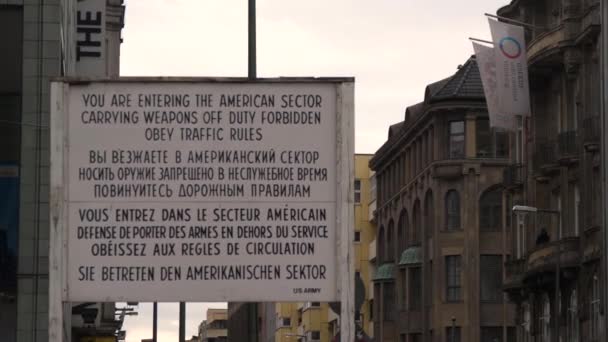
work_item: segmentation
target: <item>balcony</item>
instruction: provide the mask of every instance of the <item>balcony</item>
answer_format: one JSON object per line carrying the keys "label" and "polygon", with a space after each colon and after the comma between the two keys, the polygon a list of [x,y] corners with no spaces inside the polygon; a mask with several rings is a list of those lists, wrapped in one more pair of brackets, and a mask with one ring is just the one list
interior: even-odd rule
{"label": "balcony", "polygon": [[519,289],[523,286],[523,280],[525,272],[526,258],[521,258],[519,259],[512,259],[505,262],[506,277],[504,283],[503,288],[504,292],[516,294],[519,293]]}
{"label": "balcony", "polygon": [[557,155],[556,142],[552,140],[538,141],[536,145],[536,150],[534,154],[534,170],[537,175],[550,173],[557,170],[558,165],[557,160]]}
{"label": "balcony", "polygon": [[503,170],[503,186],[508,189],[513,189],[517,188],[522,187],[525,182],[526,178],[526,174],[525,170],[526,170],[523,164],[512,164],[508,166]]}
{"label": "balcony", "polygon": [[593,115],[583,118],[583,137],[582,142],[584,147],[586,151],[591,152],[599,150],[599,146],[601,135],[601,123],[599,115]]}
{"label": "balcony", "polygon": [[580,258],[579,237],[567,237],[557,241],[553,241],[539,246],[528,254],[525,269],[526,278],[531,278],[546,273],[554,273],[558,260],[561,268],[577,267],[581,260]]}
{"label": "balcony", "polygon": [[558,134],[558,156],[560,163],[569,164],[578,161],[579,155],[579,141],[577,131],[566,131]]}

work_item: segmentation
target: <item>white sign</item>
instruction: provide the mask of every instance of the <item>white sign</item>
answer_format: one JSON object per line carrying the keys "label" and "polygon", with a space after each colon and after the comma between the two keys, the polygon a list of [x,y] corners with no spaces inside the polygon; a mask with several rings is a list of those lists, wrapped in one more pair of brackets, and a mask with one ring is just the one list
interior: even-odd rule
{"label": "white sign", "polygon": [[344,207],[353,205],[348,192],[351,181],[343,168],[351,164],[352,150],[345,157],[343,145],[352,139],[352,132],[344,132],[345,122],[352,124],[352,103],[346,107],[343,99],[352,99],[352,82],[348,94],[343,94],[343,81],[321,82],[282,81],[251,83],[225,82],[110,82],[65,84],[63,89],[65,130],[63,171],[67,250],[67,291],[63,294],[66,301],[338,301],[337,239],[350,220],[344,218]]}
{"label": "white sign", "polygon": [[106,75],[106,0],[78,0],[76,4],[76,18],[75,23],[76,37],[76,42],[74,46],[75,51],[76,69],[76,74],[79,76],[98,77]]}
{"label": "white sign", "polygon": [[491,127],[495,127],[507,129],[512,131],[516,129],[516,120],[514,115],[500,112],[498,104],[499,100],[497,92],[496,65],[494,48],[483,45],[473,42],[476,59],[481,78],[488,110],[489,119]]}
{"label": "white sign", "polygon": [[502,113],[508,113],[514,115],[522,115],[526,116],[530,115],[530,101],[526,49],[524,34],[524,30],[521,26],[517,26],[508,24],[494,20],[488,19],[495,48],[496,70],[499,111]]}

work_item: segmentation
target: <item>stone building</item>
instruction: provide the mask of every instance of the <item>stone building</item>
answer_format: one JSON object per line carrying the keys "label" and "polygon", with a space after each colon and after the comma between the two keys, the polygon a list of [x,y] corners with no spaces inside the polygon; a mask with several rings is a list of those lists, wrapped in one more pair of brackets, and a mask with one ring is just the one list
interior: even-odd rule
{"label": "stone building", "polygon": [[[77,47],[76,41],[65,39],[73,24],[66,21],[66,13],[75,13],[76,0],[0,0],[0,110],[0,227],[0,339],[4,342],[48,341],[49,267],[49,146],[50,80],[54,77],[66,76],[66,69],[74,70],[76,62],[67,59]],[[125,7],[121,0],[106,0],[105,23],[105,37],[99,37],[106,49],[104,70],[99,70],[98,75],[117,76],[119,72],[119,56]],[[97,311],[97,330],[112,334],[121,325],[115,320],[114,303],[102,304],[98,303],[93,305]],[[92,332],[75,327],[73,339],[87,336]],[[74,315],[74,325],[82,321],[81,315]],[[80,74],[89,72],[86,67],[80,67]]]}
{"label": "stone building", "polygon": [[476,61],[473,56],[451,76],[426,87],[424,101],[406,108],[404,120],[390,127],[387,140],[369,163],[375,172],[377,192],[376,215],[377,224],[374,287],[374,334],[376,341],[409,342],[482,342],[515,341],[514,307],[502,292],[503,264],[511,252],[507,248],[509,236],[506,226],[502,185],[504,168],[509,164],[509,134],[490,129],[485,101]]}
{"label": "stone building", "polygon": [[561,1],[513,1],[498,11],[499,15],[533,25],[526,28],[527,49],[531,91],[531,116],[523,121],[513,146],[517,149],[505,174],[504,185],[511,203],[537,208],[537,213],[512,213],[516,223],[510,228],[514,234],[510,249],[511,258],[506,265],[507,276],[505,289],[517,305],[518,341],[606,341],[602,331],[603,310],[600,292],[604,286],[601,260],[603,235],[602,226],[600,155],[600,42],[600,0],[565,0]]}

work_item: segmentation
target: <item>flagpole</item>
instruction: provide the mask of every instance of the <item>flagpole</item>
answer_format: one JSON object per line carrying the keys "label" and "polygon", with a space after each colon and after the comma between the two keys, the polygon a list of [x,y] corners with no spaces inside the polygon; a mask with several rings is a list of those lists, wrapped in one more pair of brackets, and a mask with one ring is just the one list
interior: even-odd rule
{"label": "flagpole", "polygon": [[484,15],[491,18],[498,19],[505,22],[508,22],[516,24],[532,29],[538,29],[543,30],[547,29],[545,27],[537,26],[527,23],[509,18],[491,14],[487,13],[484,14]]}
{"label": "flagpole", "polygon": [[480,42],[489,44],[494,45],[494,42],[492,41],[485,40],[469,37],[468,39],[472,41]]}

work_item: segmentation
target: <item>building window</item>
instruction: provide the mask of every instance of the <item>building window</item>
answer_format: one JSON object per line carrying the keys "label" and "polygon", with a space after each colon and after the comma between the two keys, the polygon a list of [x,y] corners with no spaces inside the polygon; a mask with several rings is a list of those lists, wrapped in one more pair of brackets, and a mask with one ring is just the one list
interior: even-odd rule
{"label": "building window", "polygon": [[449,302],[461,301],[461,256],[456,255],[454,256],[445,256],[446,266],[446,300]]}
{"label": "building window", "polygon": [[541,342],[551,342],[551,308],[549,298],[547,294],[544,294],[541,303],[540,329],[541,337]]}
{"label": "building window", "polygon": [[413,245],[419,245],[421,240],[420,241],[421,235],[421,220],[420,201],[416,200],[413,211],[413,222],[412,237],[410,240],[410,244]]}
{"label": "building window", "polygon": [[461,340],[461,331],[460,327],[447,327],[446,330],[446,342],[460,342]]}
{"label": "building window", "polygon": [[354,202],[355,204],[359,204],[361,200],[361,180],[359,179],[355,179],[354,184]]}
{"label": "building window", "polygon": [[310,336],[312,340],[320,340],[320,332],[318,331],[311,331]]}
{"label": "building window", "polygon": [[407,212],[405,209],[401,211],[398,224],[398,245],[399,253],[402,253],[407,247],[407,243],[408,225],[409,225]]}
{"label": "building window", "polygon": [[465,126],[464,121],[453,121],[449,123],[449,158],[454,159],[464,158],[465,154]]}
{"label": "building window", "polygon": [[401,301],[401,309],[403,310],[407,310],[407,288],[408,290],[407,282],[407,278],[406,273],[407,275],[407,270],[403,268],[400,272],[400,277],[401,277],[400,281],[401,285],[400,297]]}
{"label": "building window", "polygon": [[394,221],[391,219],[389,222],[387,231],[386,232],[387,236],[386,241],[386,255],[385,260],[388,262],[394,262],[395,258],[395,246],[397,245],[397,241],[395,241],[394,236]]}
{"label": "building window", "polygon": [[395,314],[395,285],[392,281],[384,284],[383,299],[383,317],[385,321],[393,321]]}
{"label": "building window", "polygon": [[414,267],[409,269],[409,310],[416,311],[421,310],[421,302],[422,298],[421,293],[422,286],[421,267]]}
{"label": "building window", "polygon": [[577,293],[576,289],[573,289],[570,296],[568,312],[568,321],[567,325],[568,329],[568,342],[579,342],[579,331],[578,308],[578,304]]}
{"label": "building window", "polygon": [[481,196],[479,204],[479,226],[481,231],[498,231],[502,226],[502,192],[500,188],[495,188],[495,189],[487,191]]}
{"label": "building window", "polygon": [[360,231],[355,231],[354,234],[354,242],[360,242]]}
{"label": "building window", "polygon": [[502,342],[503,340],[503,331],[502,327],[481,327],[481,337],[480,341],[483,342]]}
{"label": "building window", "polygon": [[420,333],[414,333],[410,334],[410,342],[422,342],[422,334]]}
{"label": "building window", "polygon": [[434,227],[435,229],[434,219],[435,215],[433,201],[433,195],[431,190],[428,190],[425,198],[424,209],[424,225],[426,233],[426,239],[432,238],[434,234]]}
{"label": "building window", "polygon": [[380,265],[384,262],[385,248],[385,243],[384,228],[385,227],[381,226],[378,233],[377,248],[377,257]]}
{"label": "building window", "polygon": [[485,119],[478,119],[476,122],[476,139],[477,149],[476,154],[478,158],[508,158],[508,134],[504,131],[490,128],[489,120]]}
{"label": "building window", "polygon": [[501,302],[503,298],[502,291],[502,266],[503,264],[501,255],[481,255],[480,260],[480,297],[482,302]]}
{"label": "building window", "polygon": [[600,335],[600,296],[599,279],[596,273],[593,277],[592,284],[592,288],[590,301],[591,327],[591,338],[594,340],[598,340]]}
{"label": "building window", "polygon": [[446,195],[445,205],[446,219],[446,231],[454,231],[460,229],[460,202],[459,193],[455,190],[449,190]]}
{"label": "building window", "polygon": [[369,309],[370,321],[373,321],[375,315],[373,314],[375,313],[377,309],[374,305],[374,299],[370,299],[369,302]]}

